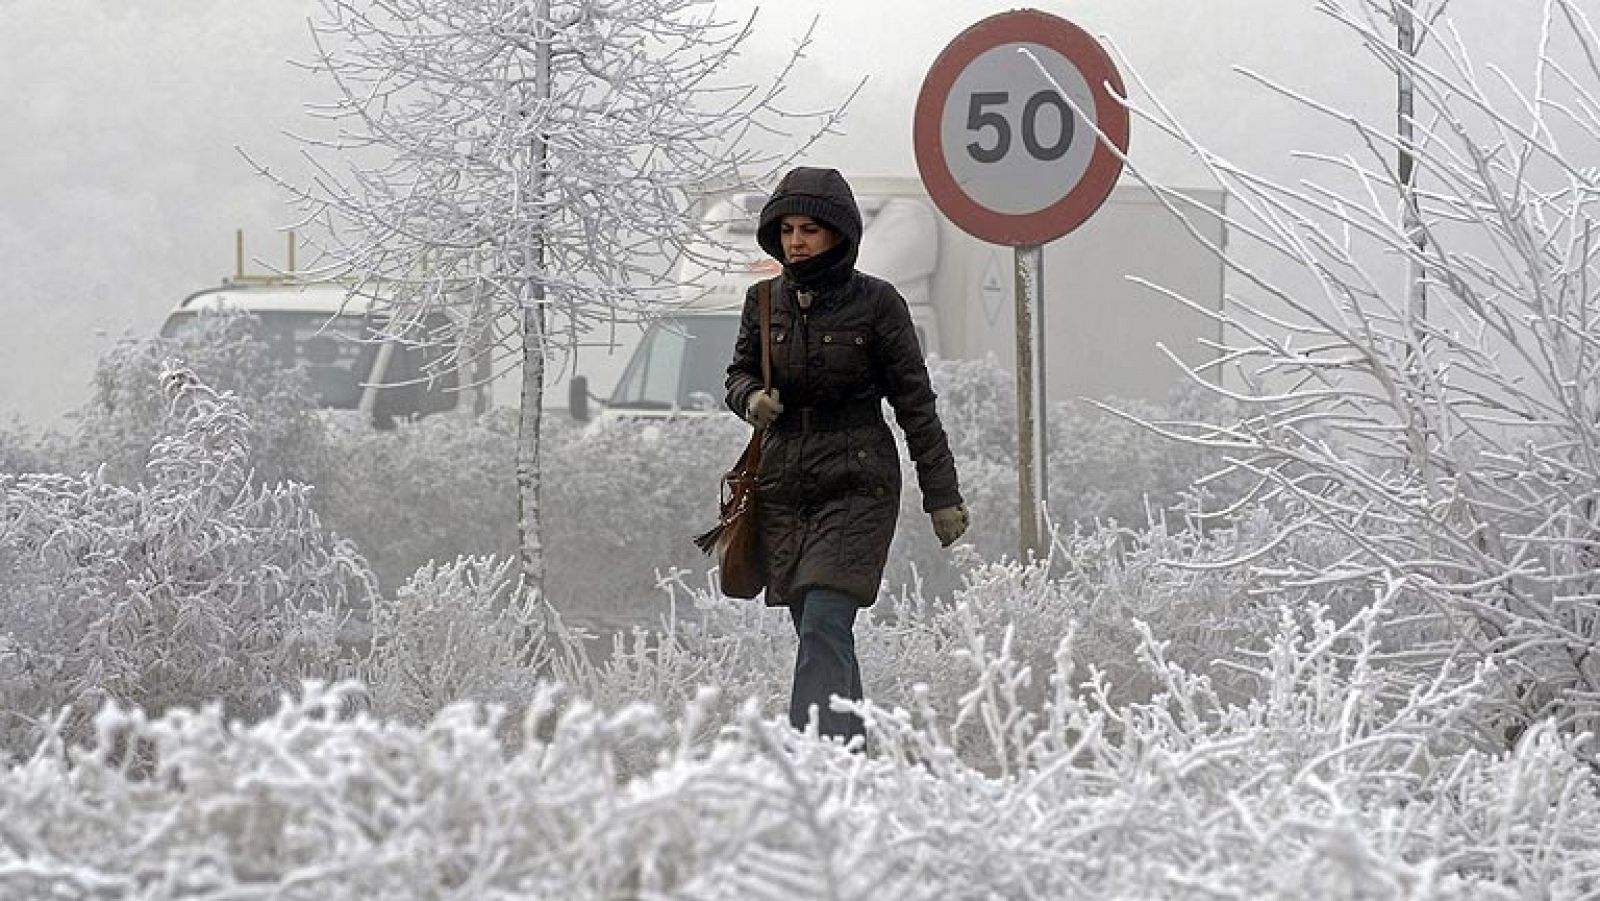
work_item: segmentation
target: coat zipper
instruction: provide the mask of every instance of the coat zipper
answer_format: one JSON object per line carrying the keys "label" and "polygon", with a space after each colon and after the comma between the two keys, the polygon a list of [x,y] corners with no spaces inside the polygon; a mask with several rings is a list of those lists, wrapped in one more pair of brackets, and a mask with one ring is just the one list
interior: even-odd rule
{"label": "coat zipper", "polygon": [[802,338],[801,343],[805,376],[804,382],[806,395],[809,403],[811,391],[811,348],[809,336],[809,311],[813,298],[811,292],[804,290],[796,291],[796,298],[801,314]]}
{"label": "coat zipper", "polygon": [[[804,389],[807,403],[811,403],[811,388],[812,374],[811,347],[809,333],[809,310],[814,296],[808,291],[802,290],[796,292],[795,297],[801,313],[801,346]],[[813,525],[809,511],[812,507],[811,486],[805,488],[805,505],[808,512],[804,517],[806,532],[808,535]],[[799,446],[803,455],[809,450],[811,435],[803,432],[800,436]],[[802,553],[806,544],[806,538],[802,536]],[[796,415],[801,415],[797,409]]]}

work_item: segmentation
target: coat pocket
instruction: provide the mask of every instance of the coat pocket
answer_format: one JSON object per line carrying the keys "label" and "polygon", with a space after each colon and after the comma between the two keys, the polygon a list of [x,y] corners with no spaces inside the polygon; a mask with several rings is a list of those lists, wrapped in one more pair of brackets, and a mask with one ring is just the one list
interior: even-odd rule
{"label": "coat pocket", "polygon": [[900,486],[900,467],[893,436],[885,430],[872,429],[867,431],[853,433],[857,436],[850,445],[851,467],[856,476],[856,482],[864,492],[875,497],[898,497]]}
{"label": "coat pocket", "polygon": [[800,381],[800,371],[804,364],[804,354],[799,341],[799,334],[793,322],[786,314],[781,316],[775,312],[771,333],[772,345],[773,375],[775,384],[780,390],[790,389]]}
{"label": "coat pocket", "polygon": [[848,394],[852,388],[868,382],[871,377],[871,365],[870,340],[864,331],[851,329],[832,329],[821,331],[815,339],[824,379],[842,393]]}

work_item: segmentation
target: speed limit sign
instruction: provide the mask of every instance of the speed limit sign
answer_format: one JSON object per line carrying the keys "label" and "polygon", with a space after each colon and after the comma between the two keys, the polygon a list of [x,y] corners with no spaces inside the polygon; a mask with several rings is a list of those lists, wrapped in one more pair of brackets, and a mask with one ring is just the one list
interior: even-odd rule
{"label": "speed limit sign", "polygon": [[1020,10],[985,18],[958,35],[936,59],[925,80],[915,108],[913,140],[919,170],[930,197],[952,222],[979,239],[1015,247],[1017,353],[1016,357],[1019,499],[1021,559],[1042,555],[1049,494],[1045,462],[1048,458],[1045,385],[1044,271],[1042,245],[1069,233],[1090,217],[1108,197],[1120,174],[1128,146],[1129,114],[1116,98],[1125,92],[1118,72],[1100,44],[1072,23],[1036,10]]}
{"label": "speed limit sign", "polygon": [[[1121,172],[1130,126],[1126,108],[1111,95],[1125,93],[1120,76],[1101,44],[1073,23],[1034,9],[1000,14],[978,22],[957,36],[937,58],[925,79],[915,109],[913,139],[919,171],[932,199],[952,222],[978,238],[1003,245],[1039,245],[1066,234],[1084,222],[1106,200]],[[1113,153],[1099,134],[1118,149]]]}

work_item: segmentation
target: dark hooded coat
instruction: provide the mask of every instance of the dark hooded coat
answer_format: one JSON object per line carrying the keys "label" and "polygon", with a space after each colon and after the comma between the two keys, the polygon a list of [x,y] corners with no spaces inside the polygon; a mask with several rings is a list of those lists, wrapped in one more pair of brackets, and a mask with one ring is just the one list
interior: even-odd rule
{"label": "dark hooded coat", "polygon": [[[790,172],[780,183],[759,217],[758,244],[783,263],[779,229],[783,215],[804,214],[831,228],[840,239],[828,252],[785,268],[772,287],[772,378],[785,410],[765,435],[757,489],[758,533],[769,573],[765,597],[769,607],[800,601],[809,588],[834,588],[869,606],[876,599],[897,521],[901,486],[899,456],[880,403],[887,398],[915,463],[925,512],[962,503],[954,464],[907,303],[891,284],[854,270],[863,225],[852,191],[838,171],[803,167]],[[749,396],[761,387],[760,327],[757,285],[747,291],[740,329],[726,381],[728,406],[743,416]]]}

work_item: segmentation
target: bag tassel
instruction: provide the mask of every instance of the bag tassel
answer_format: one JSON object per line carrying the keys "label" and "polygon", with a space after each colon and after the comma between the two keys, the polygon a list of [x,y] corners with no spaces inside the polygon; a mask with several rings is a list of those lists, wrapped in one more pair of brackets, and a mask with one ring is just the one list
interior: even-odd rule
{"label": "bag tassel", "polygon": [[693,539],[696,546],[706,555],[712,554],[718,541],[726,529],[726,523],[720,523],[705,533]]}

